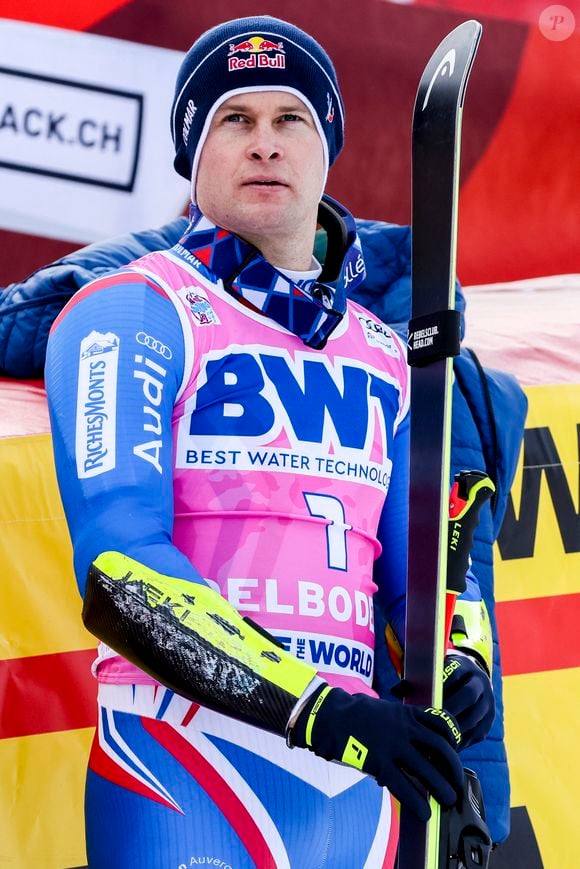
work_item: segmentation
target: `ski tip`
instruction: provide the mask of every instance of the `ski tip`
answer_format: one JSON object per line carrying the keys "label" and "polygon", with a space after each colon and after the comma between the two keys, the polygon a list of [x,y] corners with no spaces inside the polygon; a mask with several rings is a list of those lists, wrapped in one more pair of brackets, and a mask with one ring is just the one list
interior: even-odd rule
{"label": "ski tip", "polygon": [[469,30],[473,30],[474,33],[480,33],[483,29],[483,25],[476,19],[470,19],[460,24],[449,33],[448,36],[462,32],[466,33],[466,35]]}
{"label": "ski tip", "polygon": [[470,19],[461,23],[447,34],[440,44],[439,48],[448,42],[453,44],[458,43],[469,44],[473,45],[472,51],[474,51],[480,40],[483,29],[483,25],[477,19]]}
{"label": "ski tip", "polygon": [[[444,37],[431,56],[420,79],[413,112],[414,126],[416,122],[429,106],[436,106],[429,111],[439,114],[446,105],[456,109],[462,107],[468,78],[479,44],[483,28],[480,22],[474,19],[470,19],[455,28]],[[438,94],[443,98],[438,100]]]}

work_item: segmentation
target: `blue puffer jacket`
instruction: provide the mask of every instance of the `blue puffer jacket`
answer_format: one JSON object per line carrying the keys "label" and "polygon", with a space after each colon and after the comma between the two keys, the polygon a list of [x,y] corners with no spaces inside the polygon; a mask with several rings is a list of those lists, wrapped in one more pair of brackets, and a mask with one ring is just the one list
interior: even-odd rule
{"label": "blue puffer jacket", "polygon": [[[513,376],[496,370],[483,369],[473,351],[464,348],[454,362],[455,383],[453,393],[451,473],[468,468],[486,470],[496,485],[496,496],[482,510],[472,552],[473,568],[489,611],[494,634],[494,687],[497,703],[497,715],[490,734],[484,741],[462,752],[463,763],[476,771],[482,784],[488,823],[495,843],[503,842],[509,833],[509,777],[504,741],[501,665],[495,617],[493,562],[493,544],[501,527],[521,445],[527,408],[527,399]],[[355,298],[406,337],[410,308],[410,228],[369,221],[357,221],[367,269],[367,278]],[[394,675],[388,656],[377,644],[377,679],[382,694],[393,683]],[[459,289],[456,307],[464,313],[465,301]]]}
{"label": "blue puffer jacket", "polygon": [[[454,364],[456,379],[453,396],[452,472],[468,467],[485,469],[496,484],[497,492],[494,502],[483,509],[473,552],[473,567],[489,610],[494,628],[494,683],[499,711],[488,739],[462,753],[463,762],[476,770],[482,783],[489,823],[494,841],[503,842],[509,831],[509,778],[504,744],[500,662],[494,616],[492,547],[501,526],[520,448],[527,405],[525,396],[513,377],[504,373],[481,368],[473,354],[464,348]],[[8,287],[0,294],[0,369],[11,376],[25,378],[42,376],[48,332],[53,321],[69,297],[88,281],[149,251],[173,246],[186,226],[186,218],[179,218],[159,230],[138,233],[108,242],[89,246],[39,270],[22,282]],[[405,336],[410,312],[410,228],[371,221],[357,221],[367,267],[367,278],[354,297]],[[378,630],[377,657],[377,683],[382,693],[387,691],[395,678]],[[459,290],[456,306],[463,312],[464,298]]]}

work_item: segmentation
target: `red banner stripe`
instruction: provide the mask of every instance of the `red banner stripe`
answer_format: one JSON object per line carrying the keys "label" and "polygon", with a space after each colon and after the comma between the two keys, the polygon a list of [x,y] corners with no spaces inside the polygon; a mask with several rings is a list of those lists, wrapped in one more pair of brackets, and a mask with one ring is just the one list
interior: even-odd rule
{"label": "red banner stripe", "polygon": [[[90,727],[96,725],[96,682],[89,671],[96,651],[89,649],[42,656],[25,657],[0,661],[0,739]],[[580,645],[575,640],[580,620],[580,594],[566,595],[501,602],[497,604],[496,613],[501,645],[503,675],[508,676],[580,667]]]}
{"label": "red banner stripe", "polygon": [[90,667],[96,655],[95,649],[68,652],[4,660],[0,661],[0,738],[9,738],[89,727],[96,725],[96,680],[91,676]]}
{"label": "red banner stripe", "polygon": [[75,30],[86,30],[116,10],[128,4],[130,0],[81,0],[72,4],[69,0],[53,0],[49,3],[40,4],[34,0],[4,0],[0,14],[4,18],[16,19],[29,23],[36,23],[49,26]]}
{"label": "red banner stripe", "polygon": [[578,667],[580,666],[580,645],[577,641],[578,627],[580,623],[580,594],[565,595],[500,602],[496,606],[496,612],[501,650],[503,675],[508,676]]}

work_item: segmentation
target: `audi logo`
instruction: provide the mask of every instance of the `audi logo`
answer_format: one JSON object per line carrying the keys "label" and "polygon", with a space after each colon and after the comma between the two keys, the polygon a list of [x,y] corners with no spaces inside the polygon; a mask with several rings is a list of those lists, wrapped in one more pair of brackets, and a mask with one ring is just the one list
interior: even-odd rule
{"label": "audi logo", "polygon": [[142,331],[136,334],[136,341],[169,361],[173,355],[171,349],[160,341]]}

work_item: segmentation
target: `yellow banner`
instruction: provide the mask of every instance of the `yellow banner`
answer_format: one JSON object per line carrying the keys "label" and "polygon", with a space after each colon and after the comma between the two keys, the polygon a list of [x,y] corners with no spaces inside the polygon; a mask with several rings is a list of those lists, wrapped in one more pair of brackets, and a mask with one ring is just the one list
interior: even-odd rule
{"label": "yellow banner", "polygon": [[0,740],[0,866],[4,869],[67,869],[86,865],[86,851],[84,841],[84,783],[93,728]]}
{"label": "yellow banner", "polygon": [[[62,666],[96,645],[80,621],[80,600],[72,574],[71,551],[56,484],[49,435],[0,439],[0,464],[4,488],[11,496],[0,500],[0,556],[4,574],[3,606],[0,610],[1,667],[5,675],[3,691],[14,690],[7,674],[18,664],[20,673],[44,673],[44,667]],[[580,593],[580,548],[578,491],[580,384],[527,388],[530,405],[525,442],[500,543],[496,550],[496,591],[499,619],[502,608],[538,601],[540,613],[549,621],[550,608],[545,599],[559,600]],[[70,698],[44,693],[45,707],[65,702],[64,719],[70,727],[44,733],[27,730],[33,720],[40,730],[51,727],[46,707],[39,715],[36,707],[16,716],[15,706],[5,705],[3,726],[19,728],[22,734],[0,740],[0,863],[8,869],[27,869],[31,864],[53,869],[84,865],[83,800],[84,777],[92,727],[79,727],[71,715]],[[546,867],[576,866],[575,825],[576,782],[580,779],[579,751],[576,745],[576,723],[580,710],[580,670],[567,668],[509,676],[505,680],[506,732],[512,784],[512,805],[527,807]],[[525,632],[531,651],[538,645],[540,633],[533,625]],[[89,676],[86,682],[75,682],[75,703],[88,692]],[[579,648],[575,632],[564,641]],[[82,659],[74,665],[89,670]],[[23,683],[21,701],[28,691]]]}
{"label": "yellow banner", "polygon": [[[506,517],[495,555],[495,583],[498,617],[502,647],[505,666],[517,659],[521,674],[504,677],[506,741],[512,789],[511,806],[526,806],[546,869],[577,866],[577,784],[580,779],[580,752],[577,735],[580,712],[580,654],[576,614],[580,614],[580,473],[580,384],[528,387],[529,410],[524,443]],[[546,672],[533,672],[548,666]]]}
{"label": "yellow banner", "polygon": [[529,405],[524,444],[496,555],[495,595],[497,601],[580,592],[579,432],[580,428],[580,384],[551,386],[535,386],[526,388]]}

